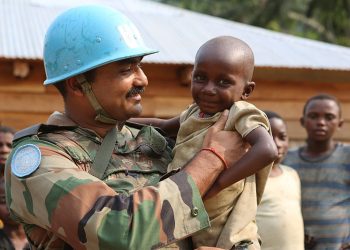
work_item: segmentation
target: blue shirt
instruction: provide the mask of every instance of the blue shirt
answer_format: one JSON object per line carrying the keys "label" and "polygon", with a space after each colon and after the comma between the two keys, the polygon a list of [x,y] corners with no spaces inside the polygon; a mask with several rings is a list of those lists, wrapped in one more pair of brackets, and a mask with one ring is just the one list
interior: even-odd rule
{"label": "blue shirt", "polygon": [[305,234],[316,238],[317,244],[314,249],[321,250],[339,250],[341,245],[346,242],[350,242],[350,145],[337,144],[335,148],[330,154],[315,158],[306,158],[300,155],[304,147],[302,147],[289,151],[283,163],[292,167],[297,171],[301,179],[302,201],[302,210],[304,221]]}

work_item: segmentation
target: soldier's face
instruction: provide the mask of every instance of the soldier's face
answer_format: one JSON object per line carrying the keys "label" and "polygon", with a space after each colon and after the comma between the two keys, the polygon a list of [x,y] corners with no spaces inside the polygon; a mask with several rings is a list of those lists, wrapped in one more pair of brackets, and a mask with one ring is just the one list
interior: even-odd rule
{"label": "soldier's face", "polygon": [[132,117],[140,115],[142,110],[141,99],[141,95],[148,84],[147,78],[146,76],[140,67],[140,63],[143,57],[138,57],[136,58],[128,59],[108,64],[96,69],[94,79],[92,86],[93,91],[97,99],[106,112],[115,119],[120,121],[124,121]]}

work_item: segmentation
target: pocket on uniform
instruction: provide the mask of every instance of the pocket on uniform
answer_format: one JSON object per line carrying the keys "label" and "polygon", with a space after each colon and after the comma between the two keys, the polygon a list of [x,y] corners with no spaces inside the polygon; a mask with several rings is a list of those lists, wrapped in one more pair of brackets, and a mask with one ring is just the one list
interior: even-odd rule
{"label": "pocket on uniform", "polygon": [[144,154],[151,157],[161,157],[163,154],[167,146],[167,142],[166,140],[157,130],[150,126],[144,126],[139,132],[136,137],[136,140],[137,148]]}

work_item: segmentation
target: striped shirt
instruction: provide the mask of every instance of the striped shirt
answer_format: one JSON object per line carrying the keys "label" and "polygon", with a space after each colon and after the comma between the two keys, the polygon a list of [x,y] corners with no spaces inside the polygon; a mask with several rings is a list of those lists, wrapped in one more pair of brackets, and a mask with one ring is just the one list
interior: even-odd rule
{"label": "striped shirt", "polygon": [[283,163],[292,167],[298,171],[301,180],[302,194],[302,210],[304,221],[305,233],[315,238],[318,244],[312,249],[322,250],[338,250],[343,243],[350,242],[350,146],[338,143],[335,148],[330,154],[316,158],[304,158],[300,153],[303,149],[302,147],[294,150],[290,150],[284,162]]}

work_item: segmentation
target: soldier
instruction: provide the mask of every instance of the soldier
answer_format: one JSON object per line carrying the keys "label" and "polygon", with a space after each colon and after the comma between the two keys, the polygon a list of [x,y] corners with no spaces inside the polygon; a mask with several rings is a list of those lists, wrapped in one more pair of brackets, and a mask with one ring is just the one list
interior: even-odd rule
{"label": "soldier", "polygon": [[63,96],[65,109],[63,113],[54,112],[45,124],[33,126],[16,134],[13,149],[6,167],[6,198],[12,216],[23,225],[32,249],[153,249],[175,242],[209,226],[209,220],[201,199],[224,167],[240,157],[242,145],[237,144],[239,137],[231,132],[221,131],[227,118],[227,111],[209,131],[202,146],[211,150],[202,150],[179,173],[166,173],[167,165],[171,160],[171,151],[166,140],[158,131],[151,127],[136,128],[125,120],[139,115],[142,109],[141,94],[147,85],[147,79],[139,66],[143,56],[157,52],[145,46],[136,27],[122,14],[108,7],[89,5],[70,9],[57,17],[47,31],[44,46],[45,85],[54,84]]}

